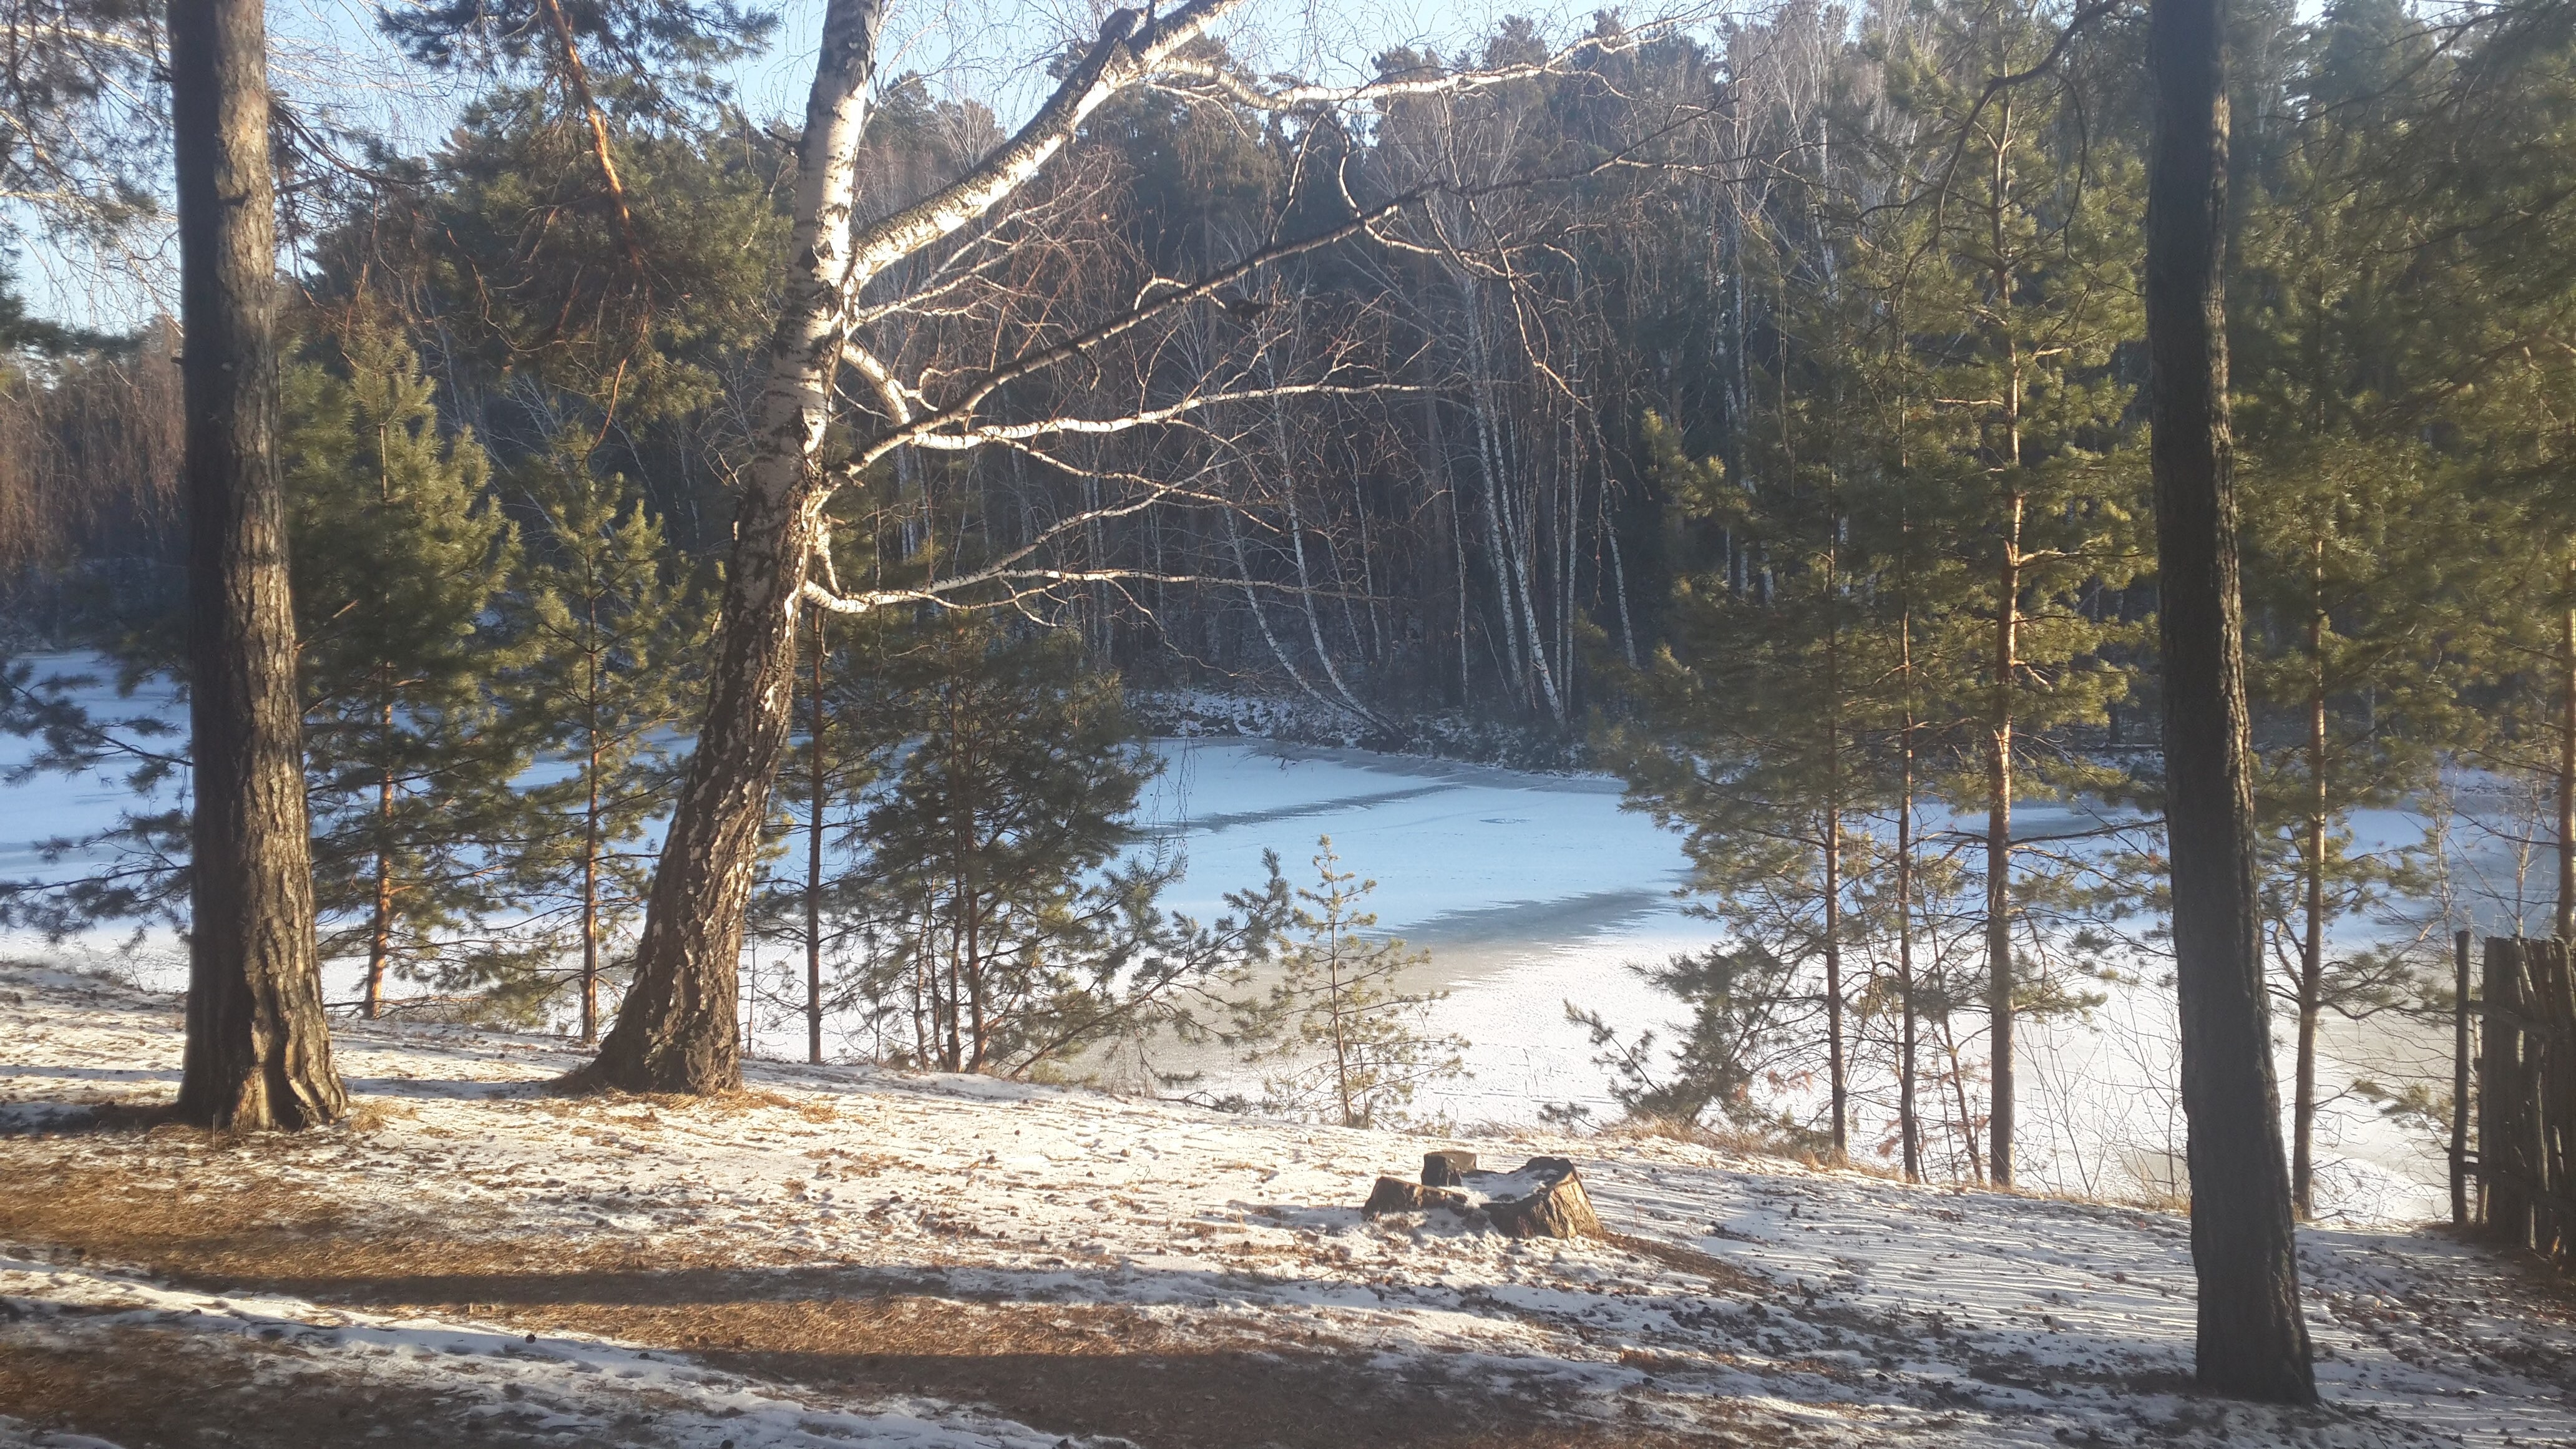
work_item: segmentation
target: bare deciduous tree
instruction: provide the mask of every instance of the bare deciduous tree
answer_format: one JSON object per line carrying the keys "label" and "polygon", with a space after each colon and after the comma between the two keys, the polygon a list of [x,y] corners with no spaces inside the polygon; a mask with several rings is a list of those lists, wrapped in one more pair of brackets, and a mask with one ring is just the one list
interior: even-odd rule
{"label": "bare deciduous tree", "polygon": [[[1343,206],[1292,231],[1285,218],[1254,244],[1187,277],[1146,269],[1132,290],[1105,307],[1046,261],[1079,230],[1080,167],[1056,163],[1076,146],[1085,122],[1120,94],[1157,85],[1207,104],[1305,112],[1367,108],[1391,97],[1477,89],[1565,64],[1567,56],[1633,42],[1634,31],[1491,72],[1404,71],[1351,87],[1265,86],[1211,60],[1205,32],[1244,0],[1195,0],[1159,17],[1114,11],[1026,123],[955,179],[880,217],[861,217],[858,158],[874,106],[880,0],[832,0],[801,143],[789,281],[752,426],[706,715],[668,835],[636,958],[636,982],[588,1077],[627,1090],[719,1092],[739,1083],[737,964],[769,791],[790,736],[796,632],[806,606],[855,615],[890,606],[997,607],[1088,588],[1177,582],[1275,588],[1252,578],[1191,575],[1086,549],[1102,524],[1177,505],[1225,507],[1221,468],[1177,474],[1120,468],[1107,452],[1122,437],[1199,430],[1207,459],[1237,461],[1277,437],[1276,407],[1290,400],[1352,396],[1384,388],[1311,344],[1292,370],[1278,329],[1251,329],[1222,361],[1183,364],[1174,325],[1195,308],[1250,309],[1241,294],[1279,265],[1360,238],[1454,184],[1436,179],[1391,188],[1336,182]],[[906,459],[990,453],[1082,483],[1084,504],[1007,536],[987,517],[982,548],[968,565],[897,585],[844,590],[826,567],[827,508],[836,489]]]}

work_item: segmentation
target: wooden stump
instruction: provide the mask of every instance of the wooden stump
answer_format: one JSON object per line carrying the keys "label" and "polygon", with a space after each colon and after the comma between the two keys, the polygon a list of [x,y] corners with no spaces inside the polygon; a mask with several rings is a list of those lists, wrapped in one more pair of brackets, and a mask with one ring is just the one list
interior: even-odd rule
{"label": "wooden stump", "polygon": [[1516,1180],[1509,1186],[1527,1189],[1508,1196],[1489,1196],[1481,1205],[1495,1229],[1515,1238],[1547,1237],[1551,1238],[1604,1237],[1604,1231],[1571,1159],[1556,1157],[1534,1157],[1509,1177]]}
{"label": "wooden stump", "polygon": [[1606,1236],[1571,1159],[1535,1156],[1510,1173],[1476,1171],[1474,1154],[1453,1150],[1425,1154],[1422,1184],[1380,1175],[1361,1211],[1365,1217],[1443,1209],[1486,1222],[1507,1236],[1565,1238]]}
{"label": "wooden stump", "polygon": [[1389,1176],[1380,1176],[1362,1209],[1364,1217],[1375,1217],[1392,1213],[1415,1212],[1438,1208],[1464,1213],[1471,1209],[1466,1194],[1450,1188],[1425,1186]]}
{"label": "wooden stump", "polygon": [[1425,1153],[1420,1181],[1424,1186],[1453,1187],[1463,1185],[1467,1175],[1477,1170],[1477,1157],[1475,1153],[1463,1150],[1451,1149]]}

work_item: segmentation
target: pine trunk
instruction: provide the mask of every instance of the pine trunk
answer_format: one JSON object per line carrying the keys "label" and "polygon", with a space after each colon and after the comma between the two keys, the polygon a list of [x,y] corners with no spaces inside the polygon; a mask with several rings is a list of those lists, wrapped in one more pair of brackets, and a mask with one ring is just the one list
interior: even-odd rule
{"label": "pine trunk", "polygon": [[581,920],[582,945],[580,1042],[586,1047],[598,1040],[598,1010],[600,969],[598,896],[601,843],[598,736],[595,721],[589,736],[592,743],[585,763],[586,792]]}
{"label": "pine trunk", "polygon": [[2322,563],[2324,544],[2321,536],[2315,543],[2316,562],[2308,643],[2311,660],[2308,751],[2312,790],[2304,844],[2305,923],[2297,995],[2298,1020],[2295,1052],[2291,1186],[2293,1212],[2302,1220],[2312,1215],[2312,1147],[2315,1112],[2316,1049],[2321,1010],[2325,911],[2325,851],[2328,802],[2326,743],[2326,708],[2323,647]]}
{"label": "pine trunk", "polygon": [[2555,934],[2562,941],[2576,940],[2576,570],[2569,571],[2570,603],[2561,611],[2560,678],[2561,687],[2557,811],[2557,882]]}
{"label": "pine trunk", "polygon": [[2014,732],[2013,687],[2017,658],[2019,567],[2018,537],[2022,503],[2017,494],[2011,502],[2012,522],[1998,579],[1999,599],[1995,625],[1986,840],[1986,951],[1988,963],[1989,1050],[1990,1054],[1989,1181],[2000,1188],[2014,1185],[2013,1148],[2016,1106],[2014,1060],[2014,975],[2010,886]]}
{"label": "pine trunk", "polygon": [[2194,1266],[2198,1277],[2197,1378],[2204,1390],[2274,1402],[2315,1401],[2311,1347],[2300,1309],[2294,1235],[2260,948],[2235,512],[2230,473],[2224,278],[2228,119],[2223,0],[2153,0],[2148,49],[2157,101],[2149,183],[2145,301],[2151,371],[2152,455],[2160,573],[2168,827]]}
{"label": "pine trunk", "polygon": [[2008,318],[2016,290],[2005,218],[2010,194],[2009,140],[2014,117],[2010,94],[1998,101],[1989,184],[1989,220],[1995,313],[1999,320],[2006,383],[2001,416],[2002,440],[1997,460],[2009,480],[1996,603],[1987,838],[1986,922],[1990,1021],[1990,1182],[2003,1188],[2014,1185],[2016,1120],[2015,1019],[2010,890],[2016,672],[2018,667],[2021,540],[2027,503],[2019,476],[2022,463],[2023,354]]}
{"label": "pine trunk", "polygon": [[284,495],[274,456],[278,398],[274,213],[263,7],[255,0],[173,0],[168,12],[171,98],[181,253],[193,789],[190,979],[179,1117],[236,1131],[327,1124],[345,1113],[348,1099],[332,1060],[316,941]]}
{"label": "pine trunk", "polygon": [[[378,836],[373,857],[373,894],[370,922],[368,963],[362,1002],[362,1017],[372,1020],[380,1016],[391,951],[394,888],[392,854],[392,837],[396,781],[390,762],[380,767],[379,781]],[[389,762],[393,729],[393,707],[389,698],[380,706],[378,750]],[[380,692],[384,692],[386,673],[381,664],[376,671]]]}
{"label": "pine trunk", "polygon": [[818,609],[814,621],[809,737],[811,752],[807,874],[805,899],[807,1016],[809,1064],[823,1062],[823,1027],[820,896],[823,872],[826,785],[824,668],[827,646],[825,616]]}
{"label": "pine trunk", "polygon": [[[1826,754],[1827,798],[1822,820],[1824,892],[1824,956],[1828,1041],[1831,1151],[1837,1164],[1848,1160],[1848,1093],[1842,973],[1841,731],[1839,615],[1829,621],[1826,652]],[[1826,583],[1828,612],[1835,609],[1834,589],[1838,587],[1833,560],[1829,552]]]}
{"label": "pine trunk", "polygon": [[789,277],[752,431],[754,452],[737,514],[705,715],[656,870],[637,951],[635,980],[586,1078],[600,1085],[632,1091],[715,1093],[740,1086],[739,966],[746,906],[760,870],[761,835],[770,793],[790,736],[799,603],[821,527],[817,459],[829,423],[831,394],[842,345],[844,287],[854,265],[851,236],[858,148],[868,114],[881,0],[829,0],[799,153]]}
{"label": "pine trunk", "polygon": [[392,946],[394,885],[390,840],[394,784],[390,770],[379,781],[379,827],[389,837],[380,841],[374,854],[373,895],[370,924],[369,955],[362,1013],[367,1020],[380,1017]]}
{"label": "pine trunk", "polygon": [[600,789],[601,751],[602,655],[597,596],[595,591],[586,602],[584,699],[585,797],[581,915],[582,957],[580,988],[580,1042],[585,1048],[597,1044],[600,968],[599,883],[602,848],[602,827]]}
{"label": "pine trunk", "polygon": [[1898,805],[1895,870],[1895,907],[1897,915],[1901,1030],[1899,1066],[1899,1121],[1903,1170],[1907,1181],[1922,1181],[1918,1101],[1919,1014],[1917,1010],[1912,905],[1914,867],[1915,725],[1912,702],[1911,643],[1911,616],[1909,608],[1901,622],[1901,671],[1906,681],[1907,703],[1900,739],[1902,775]]}

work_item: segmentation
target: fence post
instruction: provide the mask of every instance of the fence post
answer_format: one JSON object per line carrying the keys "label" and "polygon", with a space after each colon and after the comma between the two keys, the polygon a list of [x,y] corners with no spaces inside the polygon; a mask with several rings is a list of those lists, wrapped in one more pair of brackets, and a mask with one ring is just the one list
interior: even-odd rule
{"label": "fence post", "polygon": [[2455,934],[2455,961],[2456,965],[2454,1095],[2449,1153],[2451,1218],[2454,1227],[2465,1227],[2469,1222],[2467,1171],[2469,1109],[2471,980],[2471,932],[2464,928]]}

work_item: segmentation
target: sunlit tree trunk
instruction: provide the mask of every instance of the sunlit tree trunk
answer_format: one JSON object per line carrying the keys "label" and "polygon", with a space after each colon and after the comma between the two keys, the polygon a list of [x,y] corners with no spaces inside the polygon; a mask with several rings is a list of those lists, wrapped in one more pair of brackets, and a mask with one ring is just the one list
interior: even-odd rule
{"label": "sunlit tree trunk", "polygon": [[1999,597],[1994,631],[1985,846],[1985,940],[1988,968],[1989,1050],[1990,1054],[1989,1181],[1998,1186],[2012,1186],[2014,1175],[2013,1144],[2016,1109],[2014,1059],[2014,986],[2011,889],[2014,725],[2013,687],[2018,655],[2019,525],[2023,505],[2017,494],[2011,501],[2011,527],[2005,538],[1997,583]]}
{"label": "sunlit tree trunk", "polygon": [[319,972],[284,496],[274,454],[280,391],[275,337],[276,257],[263,8],[258,0],[174,0],[168,8],[170,85],[181,258],[193,794],[190,975],[178,1116],[193,1123],[240,1130],[305,1127],[339,1119],[348,1105],[332,1056]]}
{"label": "sunlit tree trunk", "polygon": [[800,599],[820,532],[822,494],[816,460],[830,417],[832,388],[843,345],[843,291],[854,266],[851,231],[859,146],[870,103],[881,0],[830,0],[799,149],[788,284],[769,349],[767,381],[754,409],[751,461],[740,496],[705,713],[651,888],[633,985],[589,1072],[598,1083],[631,1091],[717,1092],[740,1085],[739,968],[745,908],[758,875],[767,796],[789,738]]}
{"label": "sunlit tree trunk", "polygon": [[2166,805],[2194,1263],[2198,1282],[2196,1368],[2203,1389],[2273,1402],[2315,1401],[2311,1346],[2300,1308],[2291,1201],[2282,1147],[2259,929],[2235,509],[2230,472],[2224,265],[2229,124],[2223,0],[2153,0],[2148,44],[2157,110],[2149,173],[2145,277],[2165,714]]}
{"label": "sunlit tree trunk", "polygon": [[2312,597],[2307,641],[2310,658],[2308,765],[2310,772],[2310,802],[2303,845],[2305,915],[2297,993],[2297,1036],[2295,1053],[2291,1187],[2294,1213],[2303,1220],[2312,1214],[2312,1143],[2314,1127],[2317,1035],[2320,1023],[2325,944],[2325,856],[2328,807],[2323,578],[2324,538],[2319,534],[2313,541]]}

